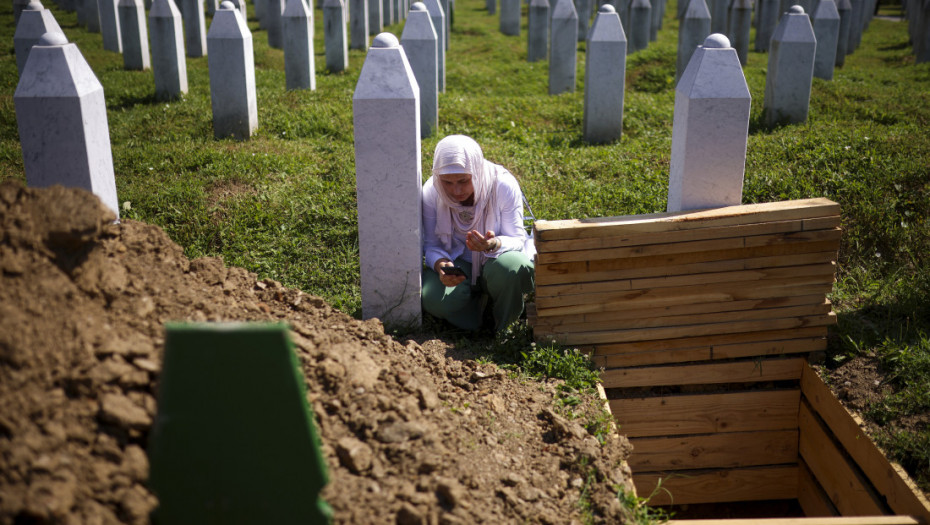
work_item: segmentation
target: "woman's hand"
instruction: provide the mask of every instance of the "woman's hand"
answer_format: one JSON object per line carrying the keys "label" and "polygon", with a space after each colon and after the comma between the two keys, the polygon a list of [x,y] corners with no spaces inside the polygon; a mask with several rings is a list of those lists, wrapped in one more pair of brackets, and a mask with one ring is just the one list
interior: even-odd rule
{"label": "woman's hand", "polygon": [[497,250],[501,245],[500,239],[496,238],[494,231],[487,231],[483,236],[477,230],[470,230],[466,236],[466,244],[470,251],[474,251],[487,252]]}
{"label": "woman's hand", "polygon": [[442,272],[441,268],[446,267],[454,267],[454,264],[448,259],[443,258],[437,261],[434,266],[434,270],[438,275],[441,283],[447,287],[453,287],[457,286],[466,280],[466,277],[461,275],[447,275]]}

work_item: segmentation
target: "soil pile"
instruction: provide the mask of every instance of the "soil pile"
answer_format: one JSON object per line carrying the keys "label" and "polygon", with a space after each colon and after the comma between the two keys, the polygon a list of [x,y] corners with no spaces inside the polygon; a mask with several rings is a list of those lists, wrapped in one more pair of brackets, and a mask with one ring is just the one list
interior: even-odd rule
{"label": "soil pile", "polygon": [[324,301],[210,258],[189,261],[160,228],[128,220],[113,225],[113,216],[91,193],[58,187],[37,191],[8,180],[0,185],[0,523],[146,523],[158,500],[146,487],[148,464],[145,448],[154,414],[166,321],[287,321],[292,329],[329,468],[330,482],[324,493],[339,522],[364,523],[570,523],[592,515],[595,521],[621,522],[626,516],[616,497],[616,486],[629,486],[629,471],[624,461],[631,448],[623,437],[613,437],[603,446],[581,426],[553,411],[555,384],[520,383],[492,365],[452,359],[449,346],[438,340],[395,342],[376,320],[360,322],[330,308]]}

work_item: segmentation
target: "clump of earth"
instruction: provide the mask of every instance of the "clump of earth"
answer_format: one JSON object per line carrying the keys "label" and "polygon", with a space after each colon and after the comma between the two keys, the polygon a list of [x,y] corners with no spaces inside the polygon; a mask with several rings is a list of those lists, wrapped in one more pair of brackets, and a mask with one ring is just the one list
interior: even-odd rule
{"label": "clump of earth", "polygon": [[131,220],[114,223],[114,216],[91,193],[66,188],[28,189],[15,181],[0,183],[0,523],[145,524],[159,500],[146,486],[149,468],[146,447],[157,405],[157,388],[164,343],[165,321],[282,321],[289,324],[313,409],[330,480],[322,495],[333,509],[336,523],[521,523],[624,522],[629,516],[616,497],[619,488],[631,491],[627,440],[615,434],[601,443],[554,403],[558,382],[520,381],[494,365],[461,358],[452,345],[426,336],[399,341],[386,334],[379,320],[359,321],[332,309],[321,299],[210,258],[189,260],[160,228]]}

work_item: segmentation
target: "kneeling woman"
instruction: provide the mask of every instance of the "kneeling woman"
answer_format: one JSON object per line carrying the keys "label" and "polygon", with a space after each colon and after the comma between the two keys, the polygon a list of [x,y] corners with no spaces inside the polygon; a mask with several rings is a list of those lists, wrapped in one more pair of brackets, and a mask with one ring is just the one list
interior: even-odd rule
{"label": "kneeling woman", "polygon": [[503,167],[485,160],[480,147],[472,138],[453,134],[441,140],[435,150],[432,175],[423,186],[422,193],[425,262],[422,296],[424,310],[463,329],[474,330],[481,328],[484,310],[490,301],[496,330],[503,330],[520,317],[524,307],[523,294],[534,290],[534,272],[527,248],[527,235],[524,228],[522,192],[514,176]]}

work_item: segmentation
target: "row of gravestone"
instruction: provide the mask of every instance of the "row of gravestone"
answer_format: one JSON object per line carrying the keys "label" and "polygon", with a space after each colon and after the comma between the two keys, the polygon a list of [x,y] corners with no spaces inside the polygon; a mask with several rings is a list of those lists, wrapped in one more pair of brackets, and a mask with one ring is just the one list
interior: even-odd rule
{"label": "row of gravestone", "polygon": [[930,1],[926,0],[903,0],[902,2],[907,20],[910,39],[916,59],[917,64],[930,61]]}

